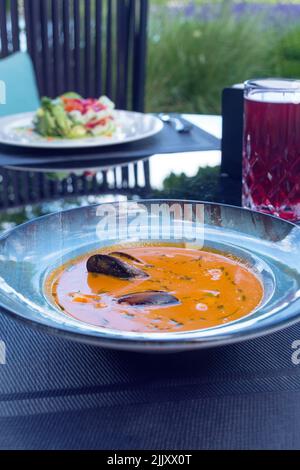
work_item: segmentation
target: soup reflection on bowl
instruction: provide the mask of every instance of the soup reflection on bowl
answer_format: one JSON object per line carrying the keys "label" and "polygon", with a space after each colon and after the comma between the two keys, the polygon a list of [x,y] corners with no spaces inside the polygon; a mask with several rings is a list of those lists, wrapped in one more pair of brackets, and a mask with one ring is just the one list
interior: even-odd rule
{"label": "soup reflection on bowl", "polygon": [[125,244],[118,246],[106,247],[96,251],[73,259],[50,274],[46,282],[46,290],[49,297],[65,314],[86,323],[111,329],[135,332],[172,332],[202,329],[224,324],[240,318],[250,313],[261,303],[263,296],[263,286],[257,275],[238,259],[219,253],[206,251],[202,249],[188,248],[183,244]]}

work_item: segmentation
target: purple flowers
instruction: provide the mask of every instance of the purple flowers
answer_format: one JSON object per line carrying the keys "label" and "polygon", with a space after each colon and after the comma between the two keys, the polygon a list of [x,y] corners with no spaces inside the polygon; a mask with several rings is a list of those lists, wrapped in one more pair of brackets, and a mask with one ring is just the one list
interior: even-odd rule
{"label": "purple flowers", "polygon": [[232,12],[237,18],[241,17],[250,16],[261,16],[265,21],[282,26],[287,26],[292,23],[298,22],[300,19],[300,4],[277,3],[273,4],[259,3],[250,3],[242,2],[234,4],[232,8]]}
{"label": "purple flowers", "polygon": [[225,1],[223,5],[219,3],[210,3],[208,2],[201,5],[195,2],[191,1],[188,4],[184,3],[181,5],[169,7],[175,15],[179,14],[186,18],[197,19],[204,21],[210,21],[221,17],[224,13],[224,8],[238,20],[257,16],[261,17],[267,24],[272,24],[276,26],[285,27],[300,21],[300,4],[280,3],[276,3],[272,4],[268,3],[261,3],[234,2],[229,6]]}

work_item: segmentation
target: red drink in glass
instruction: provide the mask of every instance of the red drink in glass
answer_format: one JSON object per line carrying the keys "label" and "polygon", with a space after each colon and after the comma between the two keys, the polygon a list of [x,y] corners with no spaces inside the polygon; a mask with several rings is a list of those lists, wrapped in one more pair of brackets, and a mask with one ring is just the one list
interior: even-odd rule
{"label": "red drink in glass", "polygon": [[295,80],[271,79],[263,79],[255,81],[248,81],[245,85],[244,118],[243,171],[243,205],[254,209],[278,216],[291,221],[300,221],[300,81]]}

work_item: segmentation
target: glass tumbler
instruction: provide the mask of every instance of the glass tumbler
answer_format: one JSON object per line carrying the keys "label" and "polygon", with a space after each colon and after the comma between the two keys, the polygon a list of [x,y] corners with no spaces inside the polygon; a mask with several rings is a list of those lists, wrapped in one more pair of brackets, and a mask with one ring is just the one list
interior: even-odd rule
{"label": "glass tumbler", "polygon": [[300,221],[300,80],[286,79],[260,79],[246,81],[244,91],[244,125],[243,148],[243,192],[242,197],[243,205],[252,209],[275,215],[290,221]]}

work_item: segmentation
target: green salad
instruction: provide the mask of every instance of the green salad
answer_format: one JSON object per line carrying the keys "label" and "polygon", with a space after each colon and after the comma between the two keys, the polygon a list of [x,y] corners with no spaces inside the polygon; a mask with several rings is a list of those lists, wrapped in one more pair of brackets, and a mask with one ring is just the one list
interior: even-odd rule
{"label": "green salad", "polygon": [[44,96],[41,101],[41,106],[37,111],[34,118],[34,130],[43,137],[64,138],[80,138],[96,136],[100,136],[111,137],[117,130],[114,114],[114,104],[107,96],[102,96],[98,99],[91,98],[85,99],[76,93],[70,92],[58,97],[54,100]]}

